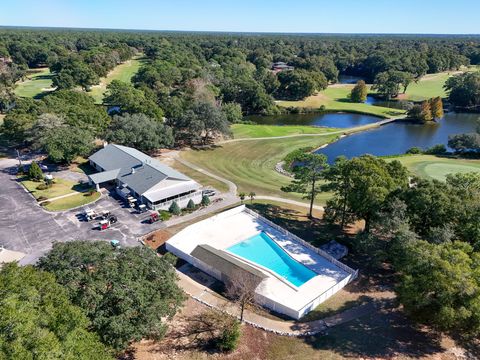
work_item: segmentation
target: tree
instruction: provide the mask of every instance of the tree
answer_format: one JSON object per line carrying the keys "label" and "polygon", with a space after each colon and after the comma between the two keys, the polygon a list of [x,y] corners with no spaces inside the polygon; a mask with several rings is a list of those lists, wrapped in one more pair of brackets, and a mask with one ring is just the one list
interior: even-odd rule
{"label": "tree", "polygon": [[108,350],[99,340],[98,335],[90,331],[90,323],[81,308],[72,304],[65,289],[56,282],[52,274],[38,270],[31,266],[20,267],[13,263],[3,265],[0,271],[0,359],[78,359],[82,360],[97,359],[102,360],[113,359]]}
{"label": "tree", "polygon": [[419,121],[425,122],[432,121],[433,119],[431,107],[429,101],[423,101],[421,105],[421,109]]}
{"label": "tree", "polygon": [[245,307],[248,305],[253,305],[255,302],[255,291],[259,283],[259,279],[255,276],[245,271],[235,271],[226,282],[226,296],[234,301],[239,305],[240,309],[240,321],[243,321]]}
{"label": "tree", "polygon": [[326,155],[307,152],[299,154],[293,162],[300,165],[294,165],[293,169],[294,179],[290,185],[282,188],[282,191],[289,192],[295,192],[303,194],[305,199],[308,199],[310,203],[309,212],[309,217],[313,218],[313,206],[316,196],[323,191],[319,181],[321,178],[321,172],[327,168],[327,160]]}
{"label": "tree", "polygon": [[210,200],[209,196],[205,195],[202,196],[201,205],[204,206],[208,206],[210,204]]}
{"label": "tree", "polygon": [[223,103],[221,107],[222,112],[224,113],[228,122],[232,124],[241,122],[243,118],[242,110],[240,105],[236,103]]}
{"label": "tree", "polygon": [[[200,313],[195,314],[188,319],[189,323],[187,332],[193,340],[201,345],[211,345],[212,342],[217,349],[221,351],[232,351],[237,348],[240,335],[240,322],[234,317],[214,309],[208,309]],[[207,335],[206,340],[203,335]]]}
{"label": "tree", "polygon": [[350,98],[352,102],[361,103],[365,102],[367,98],[368,93],[368,89],[365,82],[366,81],[360,80],[351,91]]}
{"label": "tree", "polygon": [[191,198],[187,204],[187,207],[185,207],[189,210],[195,210],[196,208],[196,206],[192,199]]}
{"label": "tree", "polygon": [[165,319],[171,319],[181,306],[184,299],[183,291],[178,287],[176,274],[170,263],[149,249],[141,247],[114,249],[106,242],[76,241],[67,243],[56,243],[48,254],[39,260],[39,267],[54,274],[57,280],[67,291],[72,302],[82,308],[103,342],[118,351],[126,349],[132,341],[138,341],[142,339],[161,339],[166,331]]}
{"label": "tree", "polygon": [[407,113],[409,118],[416,120],[423,123],[434,120],[432,113],[430,101],[424,101],[419,105],[414,105]]}
{"label": "tree", "polygon": [[467,337],[474,337],[480,335],[480,281],[479,272],[480,256],[478,252],[474,252],[471,246],[462,242],[449,242],[438,245],[428,243],[424,241],[418,241],[405,248],[406,256],[401,256],[402,262],[393,262],[400,273],[400,280],[396,291],[399,299],[406,311],[417,320],[432,325],[443,331],[453,331]]}
{"label": "tree", "polygon": [[458,108],[473,109],[480,107],[480,72],[469,72],[452,76],[446,82],[444,86],[448,93],[448,101]]}
{"label": "tree", "polygon": [[30,180],[37,181],[41,181],[44,179],[44,175],[39,165],[34,161],[32,161],[28,171],[28,177]]}
{"label": "tree", "polygon": [[436,97],[429,100],[432,114],[433,120],[441,119],[444,115],[442,98],[440,97]]}
{"label": "tree", "polygon": [[93,136],[87,131],[73,127],[61,127],[49,133],[44,140],[44,148],[51,160],[58,163],[64,163],[69,164],[78,156],[85,156],[89,154],[93,148]]}
{"label": "tree", "polygon": [[398,96],[400,92],[400,86],[404,86],[404,93],[412,80],[411,74],[399,71],[391,70],[379,73],[375,78],[374,83],[371,90],[377,90],[380,94],[384,95],[388,99],[390,99]]}
{"label": "tree", "polygon": [[249,193],[249,196],[250,198],[252,204],[254,199],[255,199],[256,193],[252,191],[252,192]]}
{"label": "tree", "polygon": [[243,201],[245,200],[246,197],[246,194],[244,192],[240,192],[238,195],[243,205]]}
{"label": "tree", "polygon": [[113,80],[107,87],[107,92],[104,101],[105,104],[115,106],[119,106],[121,113],[126,113],[135,114],[140,113],[159,121],[163,121],[163,111],[156,103],[154,98],[144,91],[140,89],[136,89],[132,84],[127,83],[117,80]]}
{"label": "tree", "polygon": [[397,190],[403,189],[408,186],[408,171],[399,161],[386,162],[385,160],[369,155],[365,155],[349,160],[342,160],[330,167],[323,176],[330,182],[326,185],[322,187],[324,191],[333,191],[334,195],[332,201],[348,211],[352,218],[361,219],[365,220],[365,232],[369,233],[371,224],[376,218],[385,201],[391,193]]}
{"label": "tree", "polygon": [[30,142],[33,149],[40,149],[44,146],[49,135],[53,132],[60,128],[65,126],[65,119],[61,116],[55,114],[45,113],[40,115],[33,125],[31,129],[28,130],[27,135],[27,141]]}
{"label": "tree", "polygon": [[161,122],[151,118],[144,114],[131,114],[115,115],[109,129],[107,131],[105,137],[107,141],[135,148],[141,151],[148,152],[162,148],[167,148],[173,145],[173,136],[172,129]]}
{"label": "tree", "polygon": [[476,133],[464,133],[466,134],[449,135],[448,146],[458,152],[472,151],[476,151],[480,150],[480,134]]}
{"label": "tree", "polygon": [[219,135],[227,136],[231,136],[230,123],[229,123],[225,114],[222,110],[213,104],[205,102],[200,102],[195,104],[178,118],[173,120],[173,126],[176,130],[175,135],[177,141],[183,141],[192,144],[200,143],[204,145],[208,143],[214,138]]}
{"label": "tree", "polygon": [[317,91],[327,88],[328,82],[323,73],[319,72],[312,72],[304,70],[296,70],[292,71],[283,71],[278,74],[278,79],[280,82],[280,86],[276,92],[283,98],[293,100],[300,100],[313,94]]}
{"label": "tree", "polygon": [[177,202],[175,201],[173,201],[169,208],[169,212],[173,214],[174,215],[179,215],[181,214],[181,210]]}

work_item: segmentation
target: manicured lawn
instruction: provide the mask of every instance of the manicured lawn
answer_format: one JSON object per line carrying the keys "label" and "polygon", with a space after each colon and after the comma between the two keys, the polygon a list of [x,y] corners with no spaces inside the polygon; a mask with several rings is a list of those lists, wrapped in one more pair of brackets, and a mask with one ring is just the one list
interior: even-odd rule
{"label": "manicured lawn", "polygon": [[305,99],[298,101],[279,101],[277,105],[285,107],[295,107],[318,108],[323,105],[330,111],[351,111],[379,116],[387,118],[397,116],[405,113],[401,110],[393,109],[365,104],[363,103],[352,103],[349,99],[350,92],[354,85],[348,84],[337,84],[328,87],[327,89]]}
{"label": "manicured lawn", "polygon": [[44,182],[36,182],[29,180],[25,178],[21,178],[21,182],[26,189],[37,199],[43,197],[48,199],[72,193],[77,191],[79,187],[79,184],[71,181],[59,178],[55,178],[54,183],[50,188],[43,190],[36,189],[38,186]]}
{"label": "manicured lawn", "polygon": [[419,80],[418,83],[413,83],[408,87],[405,98],[409,100],[415,101],[419,101],[439,96],[444,98],[448,95],[443,87],[446,81],[453,73],[443,72],[445,73],[431,74],[426,75]]}
{"label": "manicured lawn", "polygon": [[[239,187],[239,191],[248,193],[252,191],[259,195],[268,195],[301,200],[301,195],[281,192],[280,188],[290,183],[291,179],[274,171],[275,164],[279,162],[290,152],[298,148],[320,146],[335,139],[337,135],[328,135],[315,137],[298,137],[264,140],[253,140],[227,143],[209,150],[190,150],[182,152],[181,156],[187,160],[218,175],[231,180]],[[320,194],[317,203],[324,203],[328,194]]]}
{"label": "manicured lawn", "polygon": [[100,78],[100,84],[93,86],[89,94],[94,97],[97,104],[102,104],[104,95],[107,85],[111,83],[114,80],[118,80],[129,83],[134,75],[135,75],[142,65],[146,60],[142,58],[135,58],[117,66],[104,78]]}
{"label": "manicured lawn", "polygon": [[437,179],[438,180],[445,180],[447,174],[454,173],[480,172],[480,160],[473,160],[437,157],[432,155],[413,155],[411,156],[406,156],[395,158],[400,161],[411,171],[415,174],[421,177]]}
{"label": "manicured lawn", "polygon": [[44,206],[45,209],[51,211],[61,211],[66,210],[85,205],[94,201],[98,199],[102,195],[98,192],[95,192],[92,196],[87,193],[80,193],[70,196],[53,201]]}
{"label": "manicured lawn", "polygon": [[320,134],[338,131],[338,129],[332,128],[325,128],[309,126],[287,126],[265,125],[237,124],[233,124],[231,127],[235,139],[244,138],[276,137],[281,136],[304,134]]}
{"label": "manicured lawn", "polygon": [[221,192],[227,192],[229,188],[225,183],[211,177],[188,167],[177,161],[175,161],[171,166],[182,173],[193,179],[199,183],[204,186],[211,187]]}
{"label": "manicured lawn", "polygon": [[18,96],[23,97],[35,98],[39,96],[48,91],[47,89],[51,89],[52,85],[52,75],[49,68],[44,68],[33,71],[30,75],[28,75],[26,80],[18,83],[14,93]]}

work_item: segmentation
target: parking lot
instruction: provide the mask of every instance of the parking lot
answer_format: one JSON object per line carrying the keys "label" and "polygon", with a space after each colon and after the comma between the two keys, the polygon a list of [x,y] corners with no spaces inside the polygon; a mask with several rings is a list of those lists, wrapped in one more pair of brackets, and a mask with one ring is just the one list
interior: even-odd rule
{"label": "parking lot", "polygon": [[143,221],[149,214],[136,214],[133,209],[128,208],[120,201],[112,197],[105,191],[100,200],[93,204],[85,206],[99,212],[106,210],[117,216],[118,222],[114,224],[108,229],[100,231],[95,220],[88,222],[82,216],[83,209],[79,209],[56,213],[50,213],[41,208],[32,197],[16,180],[14,172],[16,161],[12,159],[1,159],[0,164],[0,244],[9,249],[23,252],[28,254],[28,261],[33,261],[50,249],[53,241],[63,242],[75,240],[119,240],[122,246],[133,246],[138,245],[138,236],[166,226],[161,223],[150,224]]}

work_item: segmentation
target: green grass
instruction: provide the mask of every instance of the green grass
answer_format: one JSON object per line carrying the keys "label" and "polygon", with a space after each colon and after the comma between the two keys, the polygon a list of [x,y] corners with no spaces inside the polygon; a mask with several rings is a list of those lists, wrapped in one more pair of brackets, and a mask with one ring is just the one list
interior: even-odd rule
{"label": "green grass", "polygon": [[80,193],[53,201],[44,206],[45,209],[51,211],[62,211],[67,210],[88,204],[98,199],[101,195],[99,192],[95,192],[92,196],[87,193]]}
{"label": "green grass", "polygon": [[182,173],[193,179],[199,183],[204,186],[211,187],[221,192],[227,192],[229,189],[225,183],[211,177],[188,167],[177,161],[175,161],[171,166]]}
{"label": "green grass", "polygon": [[54,183],[50,188],[43,190],[38,190],[37,187],[44,182],[36,182],[29,180],[25,177],[20,179],[23,186],[37,199],[43,197],[49,199],[64,195],[75,192],[78,192],[79,188],[79,184],[71,181],[59,178],[55,178]]}
{"label": "green grass", "polygon": [[141,66],[146,60],[142,58],[135,58],[117,66],[104,78],[100,78],[100,84],[92,87],[89,93],[95,100],[96,104],[102,104],[107,85],[111,83],[114,80],[119,80],[127,83],[131,82],[133,76],[137,73]]}
{"label": "green grass", "polygon": [[45,93],[49,91],[44,89],[51,89],[52,85],[52,74],[48,68],[44,68],[33,71],[30,75],[28,75],[26,80],[18,83],[15,89],[15,94],[20,97],[36,98]]}
{"label": "green grass", "polygon": [[287,126],[265,125],[237,124],[230,126],[235,139],[246,138],[250,138],[273,137],[306,134],[320,134],[337,131],[339,129],[331,128],[325,128],[309,126]]}
{"label": "green grass", "polygon": [[[326,135],[315,137],[298,137],[264,140],[253,140],[228,143],[209,150],[189,150],[181,153],[182,157],[191,162],[218,175],[234,182],[238,187],[240,192],[248,193],[252,191],[259,195],[267,195],[302,200],[301,195],[281,192],[280,188],[290,183],[291,179],[274,171],[275,164],[282,160],[286,155],[295,149],[305,147],[318,147],[335,139],[337,135]],[[323,204],[327,198],[329,194],[319,194],[317,202]]]}
{"label": "green grass", "polygon": [[421,177],[440,180],[445,180],[447,174],[456,173],[480,172],[480,160],[473,160],[437,157],[433,155],[413,155],[411,156],[404,156],[396,158],[390,158],[399,160],[404,165],[413,173]]}
{"label": "green grass", "polygon": [[318,108],[322,105],[326,107],[326,110],[333,111],[355,112],[373,115],[388,118],[401,115],[405,112],[401,110],[369,105],[362,103],[352,103],[349,99],[350,92],[354,85],[348,84],[338,84],[330,86],[325,90],[318,93],[303,100],[297,101],[279,101],[277,105],[284,107],[293,107]]}
{"label": "green grass", "polygon": [[443,87],[448,78],[453,74],[445,72],[444,73],[432,74],[426,75],[419,80],[418,83],[412,83],[408,88],[406,93],[404,97],[409,100],[416,101],[420,101],[434,97],[440,96],[440,97],[444,98],[448,95]]}

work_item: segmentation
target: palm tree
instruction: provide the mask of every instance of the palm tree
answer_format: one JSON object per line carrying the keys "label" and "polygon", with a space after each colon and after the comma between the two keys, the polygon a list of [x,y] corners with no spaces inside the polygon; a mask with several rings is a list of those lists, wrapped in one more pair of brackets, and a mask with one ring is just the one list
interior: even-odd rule
{"label": "palm tree", "polygon": [[245,200],[246,194],[244,192],[240,192],[238,195],[243,205],[243,201]]}
{"label": "palm tree", "polygon": [[249,193],[249,198],[250,196],[251,203],[253,203],[253,201],[256,195],[256,193],[252,191],[252,192]]}

